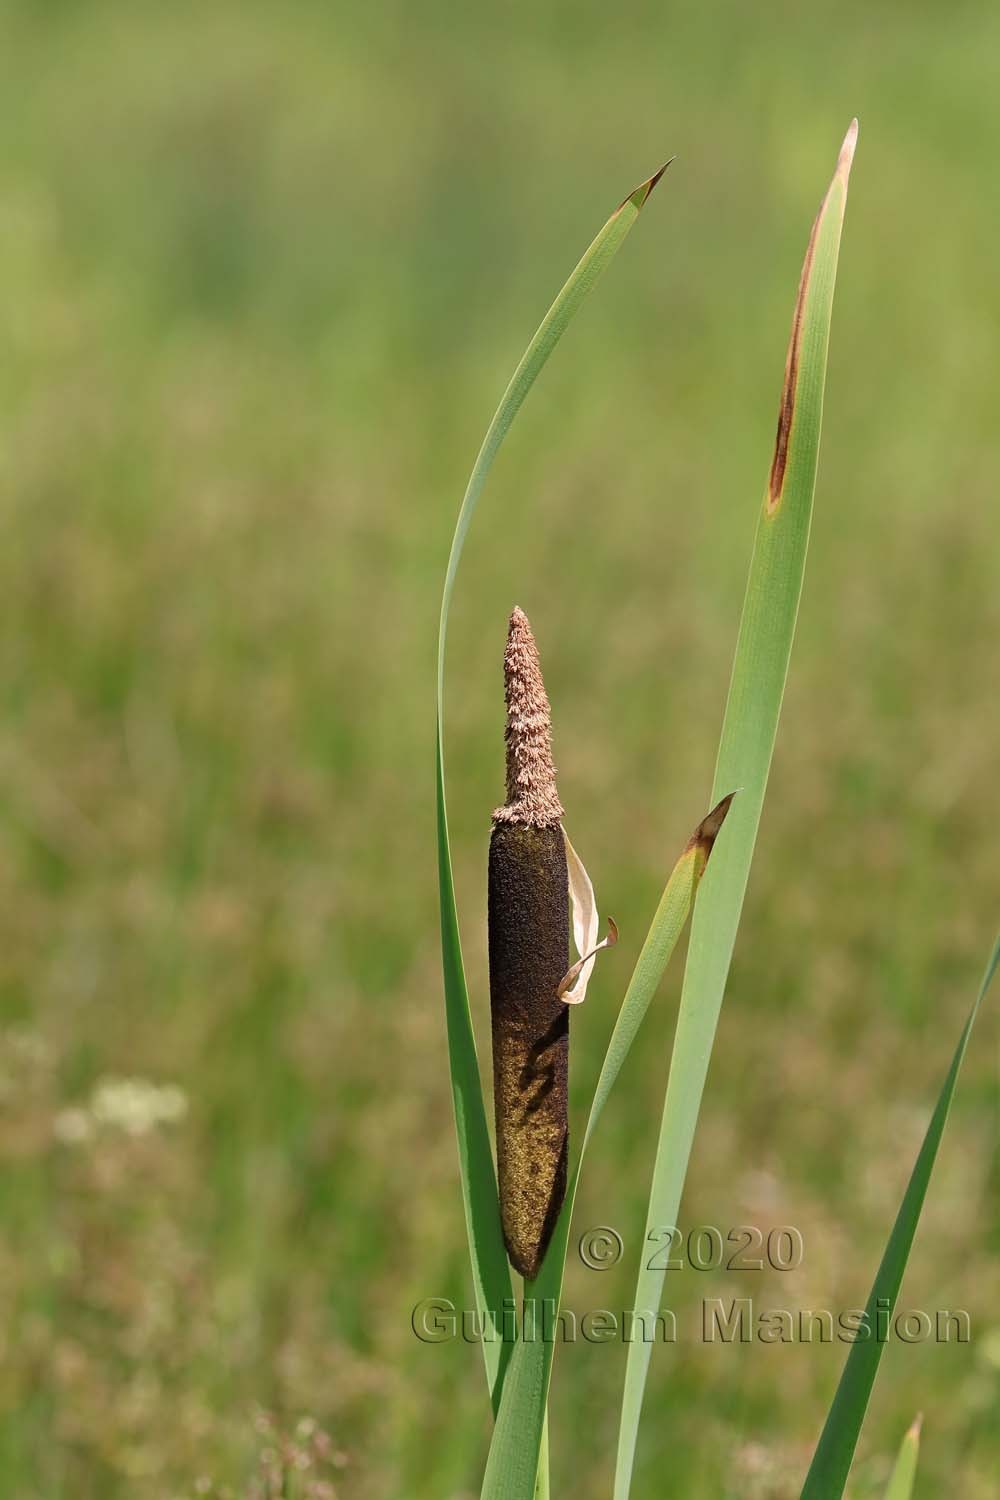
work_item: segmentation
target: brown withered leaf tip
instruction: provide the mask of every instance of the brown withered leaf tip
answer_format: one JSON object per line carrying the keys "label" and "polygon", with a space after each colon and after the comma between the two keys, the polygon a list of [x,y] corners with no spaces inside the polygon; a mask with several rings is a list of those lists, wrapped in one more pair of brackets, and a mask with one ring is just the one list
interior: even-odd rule
{"label": "brown withered leaf tip", "polygon": [[504,661],[506,724],[506,804],[493,812],[493,824],[518,823],[528,826],[545,827],[559,824],[564,811],[559,799],[551,750],[551,712],[542,677],[537,647],[527,616],[516,606],[510,618]]}
{"label": "brown withered leaf tip", "polygon": [[802,268],[794,312],[781,397],[774,453],[768,483],[768,513],[776,508],[781,496],[787,462],[789,442],[796,398],[803,312],[815,249],[815,242],[822,212],[822,207],[813,224]]}
{"label": "brown withered leaf tip", "polygon": [[[615,211],[616,215],[624,208],[627,203],[633,202],[640,211],[666,171],[676,159],[676,156],[672,156],[648,179],[640,185],[622,200]],[[639,201],[634,203],[638,197]]]}
{"label": "brown withered leaf tip", "polygon": [[697,827],[688,842],[687,849],[699,847],[704,854],[706,861],[711,854],[714,844],[729,811],[733,800],[737,794],[736,790],[722,798]]}
{"label": "brown withered leaf tip", "polygon": [[[806,295],[810,280],[818,230],[830,193],[828,189],[812,227],[802,268],[793,318],[780,405],[774,453],[768,481],[767,511],[770,516],[777,508],[780,501],[787,464],[789,444],[796,399],[803,315]],[[840,150],[833,181],[840,177],[846,183],[852,163],[858,135],[858,121],[853,119]]]}

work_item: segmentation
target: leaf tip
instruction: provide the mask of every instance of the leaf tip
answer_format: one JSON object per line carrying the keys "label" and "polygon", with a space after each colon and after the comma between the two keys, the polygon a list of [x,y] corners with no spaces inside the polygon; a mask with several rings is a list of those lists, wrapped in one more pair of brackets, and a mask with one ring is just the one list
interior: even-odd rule
{"label": "leaf tip", "polygon": [[834,185],[839,182],[846,193],[847,185],[858,137],[858,119],[853,118],[840,149],[834,174],[810,234],[799,283],[787,356],[774,451],[767,487],[766,514],[773,517],[781,502],[796,400],[801,337],[805,302],[811,276],[817,236]]}
{"label": "leaf tip", "polygon": [[859,123],[856,116],[851,121],[841,147],[837,162],[836,173],[846,181],[850,171],[856,148],[859,131]]}
{"label": "leaf tip", "polygon": [[701,822],[692,835],[687,848],[700,850],[706,862],[710,856],[718,835],[727,816],[734,798],[739,788],[723,797]]}
{"label": "leaf tip", "polygon": [[623,199],[617,211],[619,212],[630,202],[637,210],[641,210],[650,195],[668,168],[677,157],[672,156],[649,178]]}
{"label": "leaf tip", "polygon": [[923,1412],[918,1412],[906,1434],[907,1438],[911,1438],[916,1443],[918,1443],[921,1435],[923,1420]]}

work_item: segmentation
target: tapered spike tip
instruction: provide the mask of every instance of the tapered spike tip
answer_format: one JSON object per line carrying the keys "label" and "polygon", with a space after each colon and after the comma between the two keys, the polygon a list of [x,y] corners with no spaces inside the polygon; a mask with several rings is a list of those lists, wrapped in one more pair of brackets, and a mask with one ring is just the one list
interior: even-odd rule
{"label": "tapered spike tip", "polygon": [[530,826],[543,827],[558,824],[564,815],[559,798],[551,749],[551,711],[544,685],[537,647],[527,616],[519,607],[515,607],[510,618],[504,661],[506,713],[506,804],[493,813],[493,823],[520,823]]}

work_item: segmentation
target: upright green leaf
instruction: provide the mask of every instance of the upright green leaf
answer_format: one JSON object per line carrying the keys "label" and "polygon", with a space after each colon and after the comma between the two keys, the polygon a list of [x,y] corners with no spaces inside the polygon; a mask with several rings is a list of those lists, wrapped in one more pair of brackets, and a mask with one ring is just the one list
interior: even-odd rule
{"label": "upright green leaf", "polygon": [[[759,519],[716,767],[713,800],[734,787],[741,787],[723,842],[707,876],[694,918],[653,1177],[646,1230],[675,1224],[757,833],[779,717],[802,584],[818,458],[829,331],[841,232],[857,131],[857,121],[851,124],[808,243],[793,320],[773,459]],[[625,1500],[629,1492],[651,1344],[639,1339],[629,1344],[615,1477],[614,1500]],[[640,1266],[635,1302],[636,1313],[658,1312],[664,1271],[647,1269],[648,1249]]]}
{"label": "upright green leaf", "polygon": [[884,1500],[911,1500],[918,1460],[921,1424],[922,1418],[918,1415],[904,1436],[890,1480],[886,1490]]}
{"label": "upright green leaf", "polygon": [[[998,938],[986,968],[982,983],[962,1032],[921,1147],[865,1308],[868,1326],[875,1330],[879,1313],[890,1322],[971,1031],[980,1006],[1000,960],[1000,942]],[[882,1340],[873,1337],[853,1343],[801,1494],[803,1500],[837,1500],[843,1493],[884,1346]]]}
{"label": "upright green leaf", "polygon": [[495,1336],[481,1340],[495,1409],[510,1347],[498,1336],[503,1300],[511,1296],[511,1280],[501,1232],[496,1182],[464,970],[450,850],[445,789],[443,743],[444,666],[447,625],[456,572],[473,513],[498,450],[528,392],[575,313],[621,245],[663,172],[664,167],[627,197],[596,236],[547,313],[515,371],[487,431],[468,482],[451,547],[443,591],[438,637],[436,757],[437,835],[442,955],[449,1057],[463,1197],[477,1308]]}
{"label": "upright green leaf", "polygon": [[698,886],[732,800],[728,795],[713,809],[694,832],[671,873],[638,958],[611,1037],[593,1097],[580,1152],[568,1184],[563,1207],[540,1272],[535,1282],[525,1287],[525,1302],[537,1310],[541,1336],[517,1342],[505,1380],[482,1490],[482,1500],[531,1500],[541,1443],[554,1341],[545,1335],[544,1318],[558,1315],[572,1213],[584,1155],[606,1102],[689,915]]}

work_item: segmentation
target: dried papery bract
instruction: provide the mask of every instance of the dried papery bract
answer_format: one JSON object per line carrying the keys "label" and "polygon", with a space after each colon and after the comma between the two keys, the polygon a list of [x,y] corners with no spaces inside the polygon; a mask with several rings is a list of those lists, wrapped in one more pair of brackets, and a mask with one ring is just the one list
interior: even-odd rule
{"label": "dried papery bract", "polygon": [[569,966],[569,887],[566,850],[552,756],[550,711],[531,627],[521,609],[515,609],[510,620],[505,659],[507,801],[494,812],[489,857],[489,954],[498,1180],[504,1238],[512,1264],[528,1280],[536,1276],[565,1194],[568,1144],[567,1106],[569,1011],[557,992]]}

